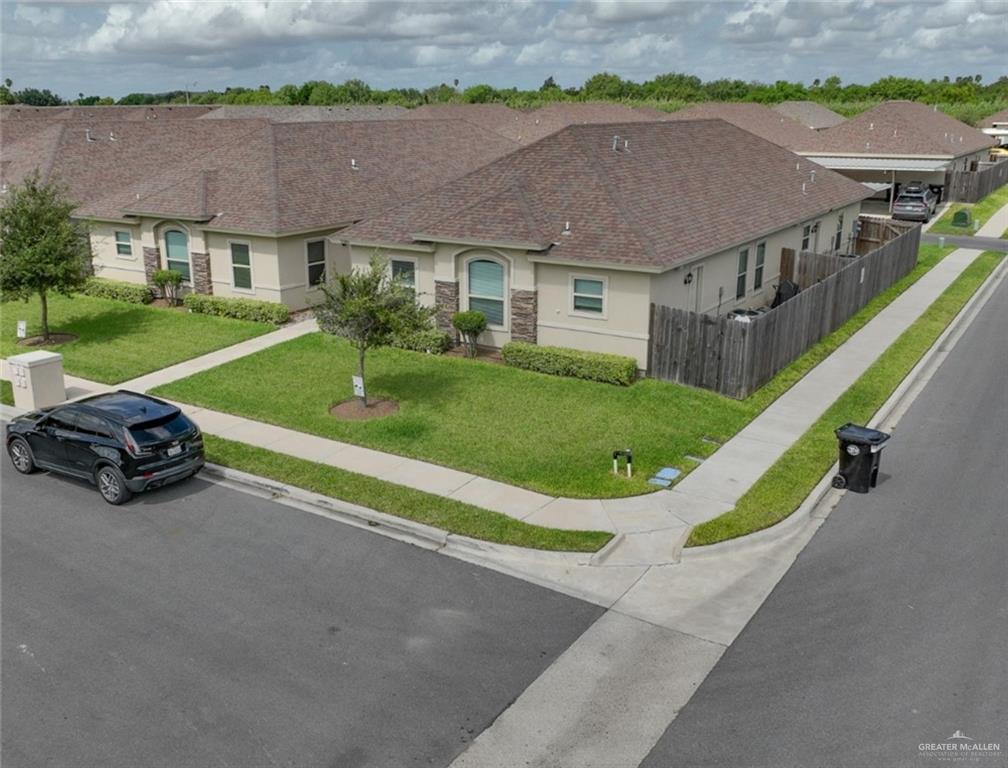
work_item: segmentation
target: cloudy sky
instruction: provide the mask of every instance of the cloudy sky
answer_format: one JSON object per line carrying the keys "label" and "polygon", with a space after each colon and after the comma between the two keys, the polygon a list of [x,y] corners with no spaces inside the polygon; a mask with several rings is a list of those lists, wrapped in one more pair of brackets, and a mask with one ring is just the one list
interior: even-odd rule
{"label": "cloudy sky", "polygon": [[129,3],[0,1],[0,66],[16,87],[47,87],[68,98],[83,93],[118,96],[130,92],[180,89],[196,81],[198,89],[281,84],[316,79],[339,81],[359,77],[378,87],[425,86],[458,78],[462,87],[482,82],[500,86],[538,87],[550,74],[563,86],[579,84],[596,71],[608,70],[639,81],[670,70],[711,78],[811,80],[837,74],[846,82],[867,82],[888,74],[929,78],[981,73],[986,83],[1008,72],[1008,0],[725,0],[721,2],[650,1],[492,2],[357,2],[163,0]]}

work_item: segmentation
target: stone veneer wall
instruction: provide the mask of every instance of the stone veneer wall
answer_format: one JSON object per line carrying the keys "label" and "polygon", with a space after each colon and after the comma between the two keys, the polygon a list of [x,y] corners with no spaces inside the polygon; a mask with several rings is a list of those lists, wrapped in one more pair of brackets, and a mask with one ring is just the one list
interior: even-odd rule
{"label": "stone veneer wall", "polygon": [[521,341],[537,343],[537,291],[513,289],[510,291],[511,327],[511,339],[515,341]]}
{"label": "stone veneer wall", "polygon": [[191,263],[193,292],[201,294],[213,294],[213,289],[211,275],[210,255],[207,253],[191,252]]}
{"label": "stone veneer wall", "polygon": [[161,268],[161,260],[159,248],[143,247],[143,259],[146,283],[156,298],[162,298],[160,291],[153,281],[153,274]]}
{"label": "stone veneer wall", "polygon": [[457,333],[452,324],[452,316],[459,311],[459,285],[457,281],[445,281],[435,280],[435,302],[437,310],[435,317],[437,328],[447,332],[457,341]]}

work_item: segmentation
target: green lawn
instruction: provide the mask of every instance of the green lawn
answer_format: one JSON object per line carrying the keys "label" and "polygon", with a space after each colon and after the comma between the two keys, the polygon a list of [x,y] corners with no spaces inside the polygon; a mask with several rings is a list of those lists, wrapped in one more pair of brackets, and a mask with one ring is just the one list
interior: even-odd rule
{"label": "green lawn", "polygon": [[14,405],[12,382],[5,380],[0,380],[0,403],[7,405]]}
{"label": "green lawn", "polygon": [[866,424],[923,356],[1006,254],[986,251],[979,256],[897,340],[756,483],[739,501],[734,509],[693,529],[686,546],[707,545],[745,535],[768,527],[784,519],[795,511],[837,459],[837,446],[834,429],[847,422]]}
{"label": "green lawn", "polygon": [[[645,480],[662,466],[676,466],[685,472],[696,466],[687,456],[708,457],[717,445],[729,438],[951,250],[924,245],[916,271],[867,306],[845,326],[819,343],[754,395],[741,403],[706,391],[646,379],[626,388],[577,380],[552,377],[478,361],[385,349],[368,354],[368,382],[370,395],[394,397],[401,405],[398,414],[368,422],[339,421],[327,414],[330,404],[351,396],[350,378],[355,366],[354,353],[345,341],[321,334],[311,334],[153,390],[158,395],[389,452],[430,461],[546,493],[587,498],[628,496],[655,490]],[[635,476],[632,480],[611,475],[611,451],[626,447],[633,448]]]}
{"label": "green lawn", "polygon": [[[262,334],[274,329],[271,325],[189,313],[180,311],[83,296],[65,297],[56,295],[49,299],[49,322],[51,332],[76,334],[78,338],[65,344],[47,347],[63,354],[64,372],[103,383],[118,383]],[[0,356],[7,357],[31,350],[16,344],[16,325],[18,320],[28,320],[28,336],[40,333],[40,306],[37,298],[27,303],[12,301],[0,305]]]}
{"label": "green lawn", "polygon": [[970,210],[974,220],[982,227],[993,214],[1008,204],[1008,185],[1004,185],[974,204],[957,203],[950,206],[948,210],[930,227],[929,234],[973,234],[973,224],[966,228],[953,226],[952,221],[954,214],[960,210]]}
{"label": "green lawn", "polygon": [[279,481],[324,495],[337,498],[428,525],[450,532],[488,541],[536,549],[559,551],[594,552],[602,548],[613,536],[609,532],[562,530],[532,525],[503,515],[450,499],[317,463],[208,435],[205,440],[208,461]]}

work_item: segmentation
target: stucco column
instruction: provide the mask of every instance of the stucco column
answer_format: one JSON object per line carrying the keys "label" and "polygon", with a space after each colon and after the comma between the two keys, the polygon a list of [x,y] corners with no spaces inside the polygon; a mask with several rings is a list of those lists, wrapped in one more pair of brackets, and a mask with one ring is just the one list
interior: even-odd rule
{"label": "stucco column", "polygon": [[210,257],[209,253],[191,252],[191,263],[193,292],[201,294],[213,294],[213,289],[211,275]]}
{"label": "stucco column", "polygon": [[454,314],[459,311],[459,286],[457,281],[449,281],[435,280],[435,297],[436,313],[435,317],[437,328],[447,332],[457,341],[457,334],[451,321]]}
{"label": "stucco column", "polygon": [[159,248],[144,246],[142,250],[146,283],[156,298],[162,298],[161,293],[157,286],[153,283],[153,274],[161,268],[161,258]]}
{"label": "stucco column", "polygon": [[516,341],[523,341],[537,344],[537,291],[531,290],[511,289],[510,294],[511,326],[511,340]]}

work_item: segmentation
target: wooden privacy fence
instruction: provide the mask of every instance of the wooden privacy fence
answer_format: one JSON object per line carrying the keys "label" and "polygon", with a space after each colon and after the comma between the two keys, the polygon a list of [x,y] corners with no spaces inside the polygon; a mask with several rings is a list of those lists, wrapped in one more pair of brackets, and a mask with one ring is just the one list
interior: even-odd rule
{"label": "wooden privacy fence", "polygon": [[944,198],[951,201],[974,203],[991,193],[996,189],[1008,183],[1008,161],[1002,161],[978,171],[947,171],[945,177]]}
{"label": "wooden privacy fence", "polygon": [[[803,290],[793,298],[746,323],[725,316],[714,317],[660,305],[652,305],[649,350],[648,375],[655,378],[709,389],[737,399],[747,397],[814,344],[840,326],[878,294],[909,273],[916,264],[920,237],[920,226],[913,226],[867,255],[854,259],[803,253],[800,258],[809,263],[806,274],[816,274],[821,269],[829,275]],[[792,273],[785,273],[782,259],[781,279],[788,279]]]}

